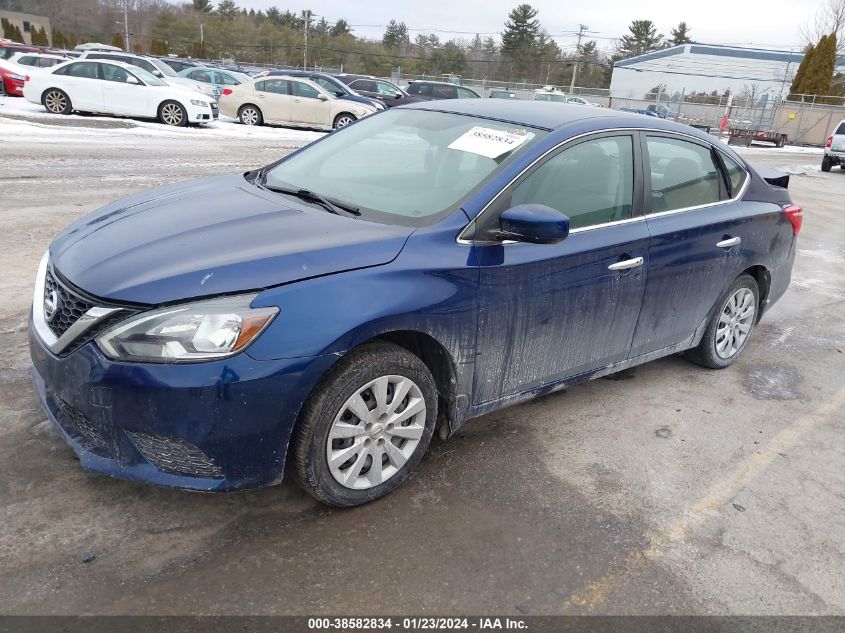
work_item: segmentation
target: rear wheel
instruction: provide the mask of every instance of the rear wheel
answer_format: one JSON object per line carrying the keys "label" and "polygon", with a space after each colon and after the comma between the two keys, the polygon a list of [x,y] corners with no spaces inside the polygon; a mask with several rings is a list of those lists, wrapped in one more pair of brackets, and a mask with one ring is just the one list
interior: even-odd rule
{"label": "rear wheel", "polygon": [[166,101],[159,107],[159,118],[162,123],[171,126],[183,127],[187,125],[188,121],[188,117],[187,112],[182,105],[175,101]]}
{"label": "rear wheel", "polygon": [[348,113],[340,113],[335,119],[333,125],[333,129],[339,129],[353,123],[356,119],[354,116]]}
{"label": "rear wheel", "polygon": [[437,395],[432,375],[421,359],[402,348],[388,342],[375,342],[351,352],[337,364],[317,387],[303,409],[292,439],[291,458],[295,477],[301,486],[319,500],[330,505],[344,507],[366,503],[389,493],[403,482],[421,459],[431,439],[437,415]]}
{"label": "rear wheel", "polygon": [[240,108],[238,115],[238,118],[242,124],[251,126],[262,125],[263,123],[263,117],[259,107],[252,105],[245,105]]}
{"label": "rear wheel", "polygon": [[44,93],[43,100],[43,104],[48,111],[54,114],[60,114],[67,115],[72,112],[72,107],[70,99],[66,93],[59,89],[49,89]]}
{"label": "rear wheel", "polygon": [[824,172],[830,172],[832,166],[830,158],[827,156],[825,156],[822,161],[821,170]]}
{"label": "rear wheel", "polygon": [[759,288],[755,279],[746,273],[738,277],[728,290],[720,299],[717,310],[713,312],[702,340],[697,347],[687,352],[687,357],[694,362],[708,368],[719,369],[729,366],[736,360],[746,345],[755,325],[759,303]]}

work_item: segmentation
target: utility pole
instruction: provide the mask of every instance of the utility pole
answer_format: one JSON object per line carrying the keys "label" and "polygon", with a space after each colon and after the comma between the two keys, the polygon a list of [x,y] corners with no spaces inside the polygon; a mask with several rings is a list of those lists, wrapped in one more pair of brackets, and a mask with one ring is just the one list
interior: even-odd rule
{"label": "utility pole", "polygon": [[576,60],[573,67],[573,72],[569,90],[570,95],[573,92],[575,85],[578,67],[578,62],[577,57],[580,56],[581,46],[581,41],[584,33],[589,27],[580,23],[579,30],[577,35],[576,54]]}
{"label": "utility pole", "polygon": [[307,70],[307,63],[308,41],[308,33],[311,14],[312,12],[308,9],[302,11],[304,22],[304,58],[303,56],[304,64],[304,70]]}
{"label": "utility pole", "polygon": [[130,44],[129,39],[128,16],[128,10],[129,0],[124,0],[124,43],[126,52],[131,52]]}

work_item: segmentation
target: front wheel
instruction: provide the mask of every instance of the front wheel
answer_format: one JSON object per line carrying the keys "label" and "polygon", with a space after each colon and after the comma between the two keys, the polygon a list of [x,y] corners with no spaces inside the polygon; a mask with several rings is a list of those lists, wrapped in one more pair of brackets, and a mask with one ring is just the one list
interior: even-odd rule
{"label": "front wheel", "polygon": [[304,407],[291,441],[291,456],[295,477],[301,486],[319,500],[329,505],[347,507],[363,504],[385,495],[400,485],[419,462],[428,447],[437,417],[437,394],[432,374],[417,356],[389,342],[374,342],[353,351],[339,361],[315,390]]}
{"label": "front wheel", "polygon": [[827,156],[825,156],[822,161],[821,170],[824,172],[830,172],[831,170],[832,164],[830,158]]}
{"label": "front wheel", "polygon": [[687,352],[687,357],[694,362],[707,368],[718,369],[728,367],[736,360],[746,345],[755,326],[759,304],[759,288],[755,279],[747,274],[741,274],[720,299],[719,308],[713,312],[702,340],[697,347]]}
{"label": "front wheel", "polygon": [[159,118],[162,123],[170,126],[183,127],[187,125],[188,121],[188,117],[187,112],[183,106],[179,103],[174,101],[167,101],[160,106],[159,113]]}
{"label": "front wheel", "polygon": [[67,115],[72,112],[72,107],[70,99],[66,93],[59,89],[51,89],[44,93],[43,100],[43,104],[48,111],[54,114],[60,114]]}
{"label": "front wheel", "polygon": [[335,119],[333,125],[333,129],[339,129],[347,126],[354,122],[355,122],[356,118],[352,115],[347,113],[340,113]]}

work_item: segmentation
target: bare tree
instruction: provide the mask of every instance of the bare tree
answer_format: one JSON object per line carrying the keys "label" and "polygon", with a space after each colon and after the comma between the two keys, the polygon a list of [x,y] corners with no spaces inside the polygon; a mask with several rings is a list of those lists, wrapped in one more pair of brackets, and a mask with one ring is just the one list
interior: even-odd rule
{"label": "bare tree", "polygon": [[837,37],[837,54],[845,54],[845,0],[828,0],[816,13],[801,30],[801,35],[805,46],[814,45],[824,36],[835,33]]}

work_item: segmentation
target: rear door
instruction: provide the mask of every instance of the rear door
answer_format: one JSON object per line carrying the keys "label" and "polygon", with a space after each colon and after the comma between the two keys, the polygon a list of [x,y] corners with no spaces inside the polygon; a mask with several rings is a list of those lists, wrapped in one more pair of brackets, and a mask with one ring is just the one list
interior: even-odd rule
{"label": "rear door", "polygon": [[639,145],[634,132],[596,135],[566,146],[522,177],[478,218],[476,235],[483,235],[498,225],[498,214],[513,206],[527,203],[547,205],[570,217],[570,236],[556,244],[501,243],[474,245],[480,268],[478,347],[473,394],[473,404],[483,404],[627,359],[642,300],[647,276],[649,233],[640,212],[642,179],[635,177]]}
{"label": "rear door", "polygon": [[682,344],[693,336],[723,292],[743,270],[744,244],[749,238],[749,220],[734,199],[739,197],[747,179],[745,171],[735,165],[733,181],[725,179],[721,162],[715,149],[705,142],[692,137],[658,133],[642,134],[646,187],[646,219],[651,238],[649,250],[649,274],[642,308],[632,344],[631,356]]}
{"label": "rear door", "polygon": [[255,84],[255,95],[257,103],[261,109],[266,122],[275,122],[284,123],[292,121],[291,106],[292,99],[290,95],[288,79],[268,79]]}
{"label": "rear door", "polygon": [[104,106],[102,82],[99,78],[99,63],[95,61],[79,61],[70,65],[65,73],[66,79],[62,82],[75,110],[99,112],[104,112]]}

